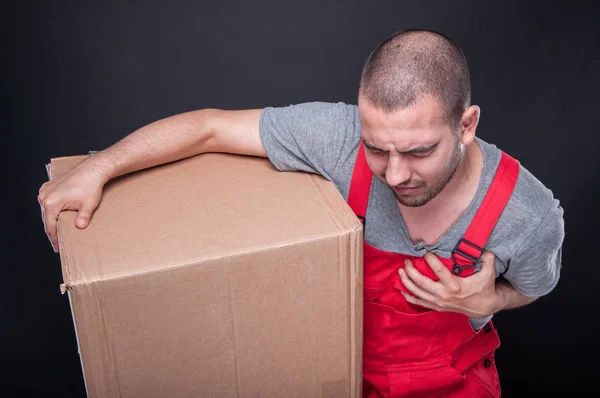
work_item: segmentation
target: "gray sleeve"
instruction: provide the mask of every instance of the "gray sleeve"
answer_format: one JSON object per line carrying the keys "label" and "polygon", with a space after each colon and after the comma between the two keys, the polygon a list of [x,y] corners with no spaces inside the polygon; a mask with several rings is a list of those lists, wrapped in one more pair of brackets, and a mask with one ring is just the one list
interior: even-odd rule
{"label": "gray sleeve", "polygon": [[550,293],[558,283],[562,266],[562,247],[564,236],[564,229],[563,210],[555,199],[550,209],[530,235],[525,240],[509,261],[508,268],[502,275],[513,287],[526,296],[537,298]]}
{"label": "gray sleeve", "polygon": [[356,106],[342,103],[311,102],[283,107],[267,107],[262,112],[259,126],[261,139],[270,160],[276,169],[283,171],[299,170],[319,174],[335,182],[338,164],[347,160],[354,148],[358,145],[360,133],[357,129],[357,115]]}

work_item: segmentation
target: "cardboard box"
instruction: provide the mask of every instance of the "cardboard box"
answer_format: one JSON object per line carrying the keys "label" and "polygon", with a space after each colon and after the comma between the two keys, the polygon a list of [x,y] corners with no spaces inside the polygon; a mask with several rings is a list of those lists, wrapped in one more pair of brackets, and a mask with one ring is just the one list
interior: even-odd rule
{"label": "cardboard box", "polygon": [[[120,177],[108,183],[101,202],[88,229],[80,230],[74,226],[75,211],[61,212],[58,223],[64,284],[60,287],[69,295],[88,397],[336,397],[359,397],[361,392],[362,328],[362,226],[332,183],[319,176],[301,172],[287,173],[276,171],[267,159],[225,154],[205,154]],[[50,179],[69,171],[86,156],[55,158],[47,166]]]}

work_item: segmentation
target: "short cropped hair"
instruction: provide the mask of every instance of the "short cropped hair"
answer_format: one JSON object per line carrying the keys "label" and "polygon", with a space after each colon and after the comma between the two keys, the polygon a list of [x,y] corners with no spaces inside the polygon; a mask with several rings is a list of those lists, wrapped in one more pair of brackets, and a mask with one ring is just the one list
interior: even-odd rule
{"label": "short cropped hair", "polygon": [[470,106],[471,96],[470,74],[465,56],[459,45],[443,34],[434,31],[410,29],[398,32],[388,37],[376,47],[366,60],[359,83],[359,95],[372,105],[387,112],[391,112],[409,107],[418,101],[425,95],[434,95],[445,107],[447,120],[453,128],[457,128],[463,111]]}

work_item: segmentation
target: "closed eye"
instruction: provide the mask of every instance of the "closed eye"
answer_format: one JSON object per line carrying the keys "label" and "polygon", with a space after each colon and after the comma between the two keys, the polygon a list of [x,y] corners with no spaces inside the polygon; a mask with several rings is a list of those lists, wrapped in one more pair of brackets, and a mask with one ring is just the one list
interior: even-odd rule
{"label": "closed eye", "polygon": [[384,153],[384,151],[380,149],[370,148],[365,146],[365,149],[369,152],[373,154],[380,154]]}
{"label": "closed eye", "polygon": [[436,149],[438,145],[437,144],[430,147],[417,149],[407,152],[410,154],[417,157],[425,157],[431,154]]}
{"label": "closed eye", "polygon": [[376,147],[374,147],[370,145],[365,142],[364,145],[365,149],[369,152],[373,154],[380,154],[386,152]]}
{"label": "closed eye", "polygon": [[425,151],[421,151],[411,152],[412,155],[418,157],[424,157],[430,155],[433,151],[433,149],[432,149]]}

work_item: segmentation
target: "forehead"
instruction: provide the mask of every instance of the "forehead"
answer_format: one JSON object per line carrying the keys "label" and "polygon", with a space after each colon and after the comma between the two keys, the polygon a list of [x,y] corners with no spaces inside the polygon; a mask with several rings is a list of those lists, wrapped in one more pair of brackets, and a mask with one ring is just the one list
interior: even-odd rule
{"label": "forehead", "polygon": [[370,103],[369,101],[359,96],[358,103],[358,110],[359,116],[362,126],[368,130],[373,129],[416,130],[438,129],[448,124],[443,107],[439,100],[431,96],[425,96],[421,98],[415,103],[408,107],[391,111],[387,111]]}
{"label": "forehead", "polygon": [[384,150],[405,152],[419,147],[437,144],[443,141],[448,141],[452,136],[452,130],[446,119],[444,111],[439,101],[430,97],[426,97],[409,107],[390,112],[385,111],[359,98],[358,109],[361,125],[362,137],[368,144]]}

